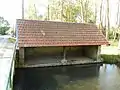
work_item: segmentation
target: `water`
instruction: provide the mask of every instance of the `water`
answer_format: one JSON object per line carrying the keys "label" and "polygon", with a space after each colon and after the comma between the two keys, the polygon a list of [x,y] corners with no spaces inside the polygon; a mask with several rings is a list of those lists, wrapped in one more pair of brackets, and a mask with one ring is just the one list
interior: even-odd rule
{"label": "water", "polygon": [[120,90],[120,68],[115,65],[111,65],[107,64],[107,65],[104,64],[103,66],[91,65],[93,66],[81,67],[80,65],[76,66],[67,66],[63,67],[45,68],[38,68],[20,69],[16,69],[16,74],[14,80],[14,90]]}

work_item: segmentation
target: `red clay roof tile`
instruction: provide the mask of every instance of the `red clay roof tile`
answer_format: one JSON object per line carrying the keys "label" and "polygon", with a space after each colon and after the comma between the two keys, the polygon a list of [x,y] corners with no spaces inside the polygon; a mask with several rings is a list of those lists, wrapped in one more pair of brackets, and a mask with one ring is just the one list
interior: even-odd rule
{"label": "red clay roof tile", "polygon": [[46,21],[30,20],[26,20],[18,19],[16,25],[17,25],[18,35],[18,43],[19,47],[32,47],[49,46],[70,46],[87,45],[99,45],[108,44],[107,40],[105,38],[102,33],[98,30],[96,26],[91,24],[77,23],[70,23],[62,22]]}

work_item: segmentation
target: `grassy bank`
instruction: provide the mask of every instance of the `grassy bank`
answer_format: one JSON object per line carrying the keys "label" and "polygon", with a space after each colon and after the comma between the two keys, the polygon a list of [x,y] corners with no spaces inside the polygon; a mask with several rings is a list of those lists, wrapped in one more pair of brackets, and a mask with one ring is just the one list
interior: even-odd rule
{"label": "grassy bank", "polygon": [[102,58],[104,63],[111,64],[115,64],[119,62],[120,62],[120,55],[112,55],[102,54],[101,57]]}
{"label": "grassy bank", "polygon": [[111,45],[109,46],[102,46],[101,49],[101,58],[102,58],[104,63],[113,64],[120,62],[120,50],[118,48],[118,41],[115,41],[113,44],[112,41],[109,41]]}
{"label": "grassy bank", "polygon": [[8,42],[11,43],[15,43],[16,39],[11,37],[12,38],[8,38]]}

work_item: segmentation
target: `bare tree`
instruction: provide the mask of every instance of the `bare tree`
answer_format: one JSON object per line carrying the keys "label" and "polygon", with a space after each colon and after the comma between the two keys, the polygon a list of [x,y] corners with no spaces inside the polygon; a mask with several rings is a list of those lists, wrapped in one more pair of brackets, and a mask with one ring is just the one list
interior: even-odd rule
{"label": "bare tree", "polygon": [[100,11],[100,25],[102,29],[103,29],[102,16],[103,3],[103,0],[101,0]]}
{"label": "bare tree", "polygon": [[109,39],[109,36],[110,24],[109,11],[109,0],[107,0],[107,27],[108,27],[106,31],[106,39]]}
{"label": "bare tree", "polygon": [[49,3],[48,6],[48,16],[47,20],[51,19],[48,17],[50,17],[49,12]]}
{"label": "bare tree", "polygon": [[85,15],[85,19],[84,19],[87,23],[87,11],[88,5],[87,7],[88,3],[88,0],[85,0],[85,10],[84,8]]}
{"label": "bare tree", "polygon": [[64,2],[65,1],[61,0],[61,21],[63,21],[63,6]]}
{"label": "bare tree", "polygon": [[116,25],[118,25],[120,28],[120,5],[119,7],[120,3],[120,0],[118,0],[117,10],[117,14]]}
{"label": "bare tree", "polygon": [[[118,7],[117,16],[116,25],[118,25],[117,30],[117,31],[115,29],[115,33],[114,40],[115,40],[117,32],[119,34],[120,34],[119,31],[120,33],[120,5],[119,7],[120,3],[120,0],[118,0]],[[118,48],[120,48],[120,35],[119,37]]]}
{"label": "bare tree", "polygon": [[[117,35],[116,34],[117,34],[117,29],[120,26],[120,20],[119,20],[120,19],[119,15],[120,15],[120,10],[119,9],[120,8],[119,4],[120,5],[120,0],[118,0],[118,4],[117,4],[116,25],[118,27],[114,28],[114,30],[113,30],[113,35],[114,35],[113,42],[115,41]],[[118,26],[117,25],[118,25]]]}
{"label": "bare tree", "polygon": [[24,0],[22,0],[22,19],[24,19]]}
{"label": "bare tree", "polygon": [[82,18],[82,22],[84,22],[84,11],[83,0],[80,0],[81,6],[81,12],[82,16],[81,14]]}
{"label": "bare tree", "polygon": [[97,16],[97,5],[96,0],[95,1],[95,22],[96,24]]}

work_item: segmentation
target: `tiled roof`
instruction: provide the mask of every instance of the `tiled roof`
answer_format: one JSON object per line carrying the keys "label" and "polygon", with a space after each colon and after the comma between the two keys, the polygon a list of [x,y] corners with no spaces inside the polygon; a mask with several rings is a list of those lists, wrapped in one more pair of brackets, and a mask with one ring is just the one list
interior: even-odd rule
{"label": "tiled roof", "polygon": [[18,46],[21,47],[32,47],[49,46],[70,46],[87,45],[101,45],[108,44],[107,40],[105,38],[102,33],[98,30],[96,26],[91,24],[75,23],[58,22],[50,21],[46,21],[30,20],[26,20],[18,19],[17,22],[18,37]]}

